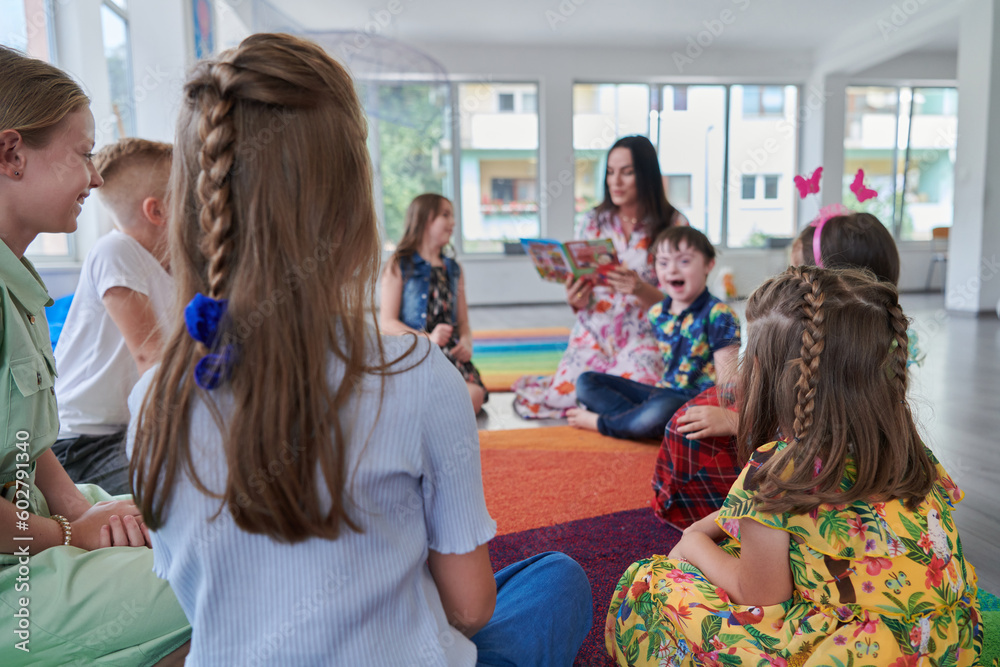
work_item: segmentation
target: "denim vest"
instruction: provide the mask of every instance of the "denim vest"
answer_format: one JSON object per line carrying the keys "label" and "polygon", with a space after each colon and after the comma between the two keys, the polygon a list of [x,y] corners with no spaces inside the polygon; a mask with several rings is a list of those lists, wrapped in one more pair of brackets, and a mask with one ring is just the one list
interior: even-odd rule
{"label": "denim vest", "polygon": [[[400,318],[404,324],[418,331],[426,331],[431,264],[422,258],[417,252],[411,256],[400,261],[400,268],[404,281],[401,305]],[[450,309],[453,325],[457,323],[457,301],[460,267],[456,261],[448,257],[442,257],[448,278],[451,295]]]}

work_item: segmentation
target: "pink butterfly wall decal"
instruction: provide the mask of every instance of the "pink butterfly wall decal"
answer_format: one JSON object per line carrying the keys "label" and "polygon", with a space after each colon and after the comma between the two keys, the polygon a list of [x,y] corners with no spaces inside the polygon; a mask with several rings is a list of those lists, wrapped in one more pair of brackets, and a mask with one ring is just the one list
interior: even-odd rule
{"label": "pink butterfly wall decal", "polygon": [[859,169],[852,184],[850,185],[850,189],[856,196],[859,202],[863,202],[869,199],[876,197],[878,193],[875,190],[865,187],[863,183],[864,177],[863,169]]}
{"label": "pink butterfly wall decal", "polygon": [[794,176],[794,183],[800,194],[800,198],[804,198],[809,194],[819,192],[819,183],[823,168],[822,166],[816,169],[811,176],[807,179],[799,175]]}

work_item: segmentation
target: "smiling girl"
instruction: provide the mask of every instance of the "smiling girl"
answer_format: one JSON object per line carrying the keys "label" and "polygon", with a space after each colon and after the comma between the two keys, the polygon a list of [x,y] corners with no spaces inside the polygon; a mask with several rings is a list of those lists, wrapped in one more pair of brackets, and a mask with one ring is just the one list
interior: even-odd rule
{"label": "smiling girl", "polygon": [[[27,664],[27,650],[34,664],[94,663],[109,658],[119,664],[150,665],[185,643],[191,631],[168,585],[154,577],[147,533],[131,500],[116,500],[94,485],[75,486],[50,449],[59,429],[53,384],[55,369],[44,307],[52,302],[39,275],[23,253],[39,233],[72,233],[86,197],[103,182],[90,160],[94,145],[94,121],[86,95],[66,74],[48,64],[0,46],[0,254],[0,370],[5,406],[0,412],[0,608],[0,633],[8,639],[0,644],[0,664]],[[131,610],[127,623],[118,618],[121,609]],[[107,586],[113,576],[119,585],[113,591]],[[119,622],[109,633],[110,622]]]}

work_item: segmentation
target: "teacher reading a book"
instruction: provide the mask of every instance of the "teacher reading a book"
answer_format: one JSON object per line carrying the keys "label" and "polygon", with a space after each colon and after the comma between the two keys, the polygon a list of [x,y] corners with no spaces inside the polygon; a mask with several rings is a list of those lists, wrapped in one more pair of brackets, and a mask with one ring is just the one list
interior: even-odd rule
{"label": "teacher reading a book", "polygon": [[660,231],[672,225],[687,225],[687,220],[667,201],[655,148],[645,136],[628,136],[617,140],[608,153],[603,201],[575,228],[575,239],[611,239],[621,265],[609,273],[606,287],[587,277],[566,280],[566,300],[577,316],[567,349],[553,376],[523,376],[514,383],[516,413],[527,419],[564,417],[567,410],[576,406],[575,380],[584,371],[595,371],[625,377],[641,383],[656,384],[662,372],[662,358],[646,316],[647,309],[662,299],[648,247]]}

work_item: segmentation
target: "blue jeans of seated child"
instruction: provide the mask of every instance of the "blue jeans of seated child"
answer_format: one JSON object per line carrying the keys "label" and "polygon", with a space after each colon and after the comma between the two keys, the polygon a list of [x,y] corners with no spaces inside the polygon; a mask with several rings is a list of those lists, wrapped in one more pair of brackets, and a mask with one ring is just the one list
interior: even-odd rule
{"label": "blue jeans of seated child", "polygon": [[591,629],[593,620],[593,604],[590,583],[582,568],[571,558],[559,552],[545,552],[515,563],[496,573],[497,595],[495,611],[489,623],[471,638],[478,648],[477,667],[571,666],[581,645]]}
{"label": "blue jeans of seated child", "polygon": [[660,388],[604,373],[586,372],[578,377],[576,384],[577,398],[589,410],[599,414],[598,431],[607,436],[630,439],[647,438],[659,439],[663,437],[666,425],[672,416],[691,396],[670,388]]}

